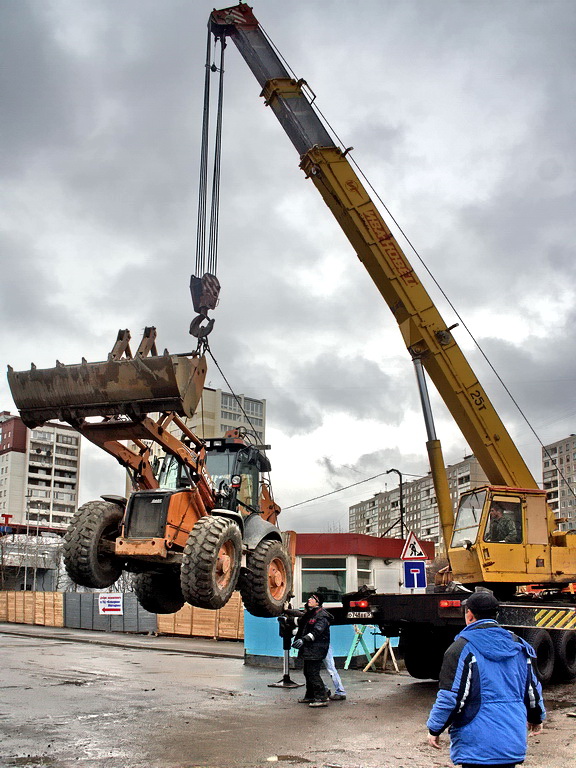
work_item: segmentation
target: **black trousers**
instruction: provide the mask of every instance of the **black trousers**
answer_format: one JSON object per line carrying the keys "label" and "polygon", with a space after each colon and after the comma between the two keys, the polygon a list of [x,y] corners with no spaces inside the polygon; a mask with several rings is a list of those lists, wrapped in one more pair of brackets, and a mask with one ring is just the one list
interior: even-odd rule
{"label": "black trousers", "polygon": [[[517,763],[512,764],[508,763],[504,764],[490,765],[489,768],[516,768]],[[489,767],[483,764],[475,764],[465,763],[467,764],[462,764],[461,768],[487,768]]]}
{"label": "black trousers", "polygon": [[323,659],[318,660],[303,660],[303,670],[306,683],[306,689],[305,698],[312,699],[317,701],[322,700],[326,700],[326,687],[321,677],[320,672],[323,662]]}

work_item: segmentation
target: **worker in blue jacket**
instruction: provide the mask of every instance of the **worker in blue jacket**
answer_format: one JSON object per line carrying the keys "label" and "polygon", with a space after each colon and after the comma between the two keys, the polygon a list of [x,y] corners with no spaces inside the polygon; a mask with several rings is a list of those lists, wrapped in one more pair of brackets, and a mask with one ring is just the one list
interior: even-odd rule
{"label": "worker in blue jacket", "polygon": [[483,590],[472,594],[464,603],[466,626],[457,636],[445,654],[440,674],[439,691],[427,723],[429,731],[428,742],[432,747],[440,748],[439,736],[445,729],[449,729],[451,745],[450,752],[452,762],[467,768],[473,766],[491,766],[495,768],[511,768],[525,760],[527,745],[527,729],[531,735],[540,732],[546,714],[542,696],[542,690],[533,668],[534,650],[528,643],[502,627],[496,621],[499,603],[491,592]]}

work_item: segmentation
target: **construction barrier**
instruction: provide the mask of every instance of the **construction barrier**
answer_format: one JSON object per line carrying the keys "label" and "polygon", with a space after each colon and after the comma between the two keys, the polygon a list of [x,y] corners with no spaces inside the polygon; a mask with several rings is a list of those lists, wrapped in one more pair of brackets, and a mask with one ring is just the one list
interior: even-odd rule
{"label": "construction barrier", "polygon": [[217,638],[218,639],[244,639],[244,616],[243,605],[239,593],[235,592],[227,604],[222,608],[215,611],[193,607],[187,604],[175,614],[165,614],[157,616],[158,633],[165,634]]}
{"label": "construction barrier", "polygon": [[0,621],[7,622],[60,627],[64,627],[64,593],[54,592],[3,591],[0,594]]}
{"label": "construction barrier", "polygon": [[237,591],[223,608],[215,611],[193,607],[187,604],[175,614],[154,615],[143,610],[132,593],[124,593],[123,607],[124,611],[122,616],[103,616],[98,613],[98,593],[76,593],[13,591],[0,591],[0,622],[5,622],[117,632],[145,632],[156,631],[161,634],[240,640],[244,639],[244,611],[240,595]]}

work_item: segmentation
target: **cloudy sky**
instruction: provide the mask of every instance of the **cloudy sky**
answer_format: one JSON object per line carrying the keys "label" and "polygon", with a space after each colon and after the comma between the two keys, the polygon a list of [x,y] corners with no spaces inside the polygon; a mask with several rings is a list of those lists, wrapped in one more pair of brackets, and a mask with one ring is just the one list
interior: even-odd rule
{"label": "cloudy sky", "polygon": [[[576,4],[571,0],[362,0],[260,0],[253,10],[294,71],[313,87],[319,106],[420,253],[423,260],[456,307],[545,444],[576,431],[575,257],[576,239]],[[2,341],[0,363],[19,369],[105,358],[119,328],[130,328],[135,338],[147,324],[158,327],[159,346],[178,353],[191,349],[189,275],[193,272],[206,28],[214,0],[0,0],[0,228]],[[408,478],[426,473],[425,432],[411,363],[391,314],[323,202],[299,169],[295,150],[259,95],[259,87],[233,45],[227,48],[220,227],[219,278],[223,286],[210,348],[236,393],[266,398],[275,496],[284,508],[398,467]],[[304,531],[347,529],[347,506],[397,483],[393,474],[285,512],[282,527]],[[540,444],[460,327],[455,334],[536,477],[541,480]],[[81,502],[122,488],[121,474],[113,459],[90,448],[84,457]],[[437,428],[448,463],[459,461],[469,449],[435,396]],[[415,257],[408,255],[449,325],[457,320]],[[226,387],[213,365],[206,379],[211,387]],[[15,411],[3,377],[0,406]]]}

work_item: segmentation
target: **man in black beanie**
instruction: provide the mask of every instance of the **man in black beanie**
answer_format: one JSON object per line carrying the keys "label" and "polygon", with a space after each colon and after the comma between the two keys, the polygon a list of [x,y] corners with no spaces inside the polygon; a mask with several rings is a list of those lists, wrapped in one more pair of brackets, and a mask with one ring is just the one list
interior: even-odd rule
{"label": "man in black beanie", "polygon": [[320,674],[323,661],[327,654],[330,643],[330,615],[322,606],[323,602],[322,595],[313,592],[307,600],[305,612],[299,619],[296,635],[291,647],[298,649],[298,655],[303,661],[303,668],[306,685],[305,698],[299,701],[309,703],[309,707],[326,707],[328,703],[325,685]]}

